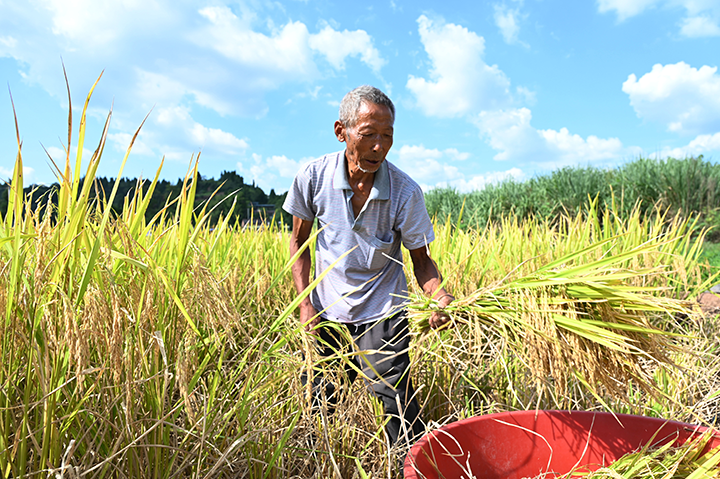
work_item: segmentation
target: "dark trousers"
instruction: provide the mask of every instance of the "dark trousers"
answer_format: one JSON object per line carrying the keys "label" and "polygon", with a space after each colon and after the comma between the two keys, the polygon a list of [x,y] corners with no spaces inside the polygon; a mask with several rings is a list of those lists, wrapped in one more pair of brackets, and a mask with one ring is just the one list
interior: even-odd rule
{"label": "dark trousers", "polygon": [[[322,360],[314,367],[312,386],[313,408],[318,408],[324,403],[328,405],[328,411],[332,413],[342,390],[356,379],[358,370],[362,370],[369,391],[382,402],[387,421],[385,428],[391,445],[397,443],[413,443],[425,430],[420,418],[420,410],[409,375],[410,358],[408,353],[410,337],[406,312],[402,311],[393,316],[376,322],[362,325],[342,324],[325,322],[321,325],[316,346],[323,359],[339,354],[357,353],[346,359]],[[307,384],[307,376],[303,373],[302,382]],[[332,375],[340,379],[334,381]]]}

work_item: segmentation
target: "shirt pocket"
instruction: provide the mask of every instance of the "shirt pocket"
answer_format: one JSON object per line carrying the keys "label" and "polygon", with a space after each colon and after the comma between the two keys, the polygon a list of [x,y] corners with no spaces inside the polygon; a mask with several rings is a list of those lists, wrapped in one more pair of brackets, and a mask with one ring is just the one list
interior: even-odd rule
{"label": "shirt pocket", "polygon": [[371,235],[368,239],[369,239],[370,248],[368,258],[368,268],[372,271],[382,270],[389,261],[395,261],[392,255],[393,251],[396,246],[395,239],[395,234],[391,232],[387,241],[381,239]]}

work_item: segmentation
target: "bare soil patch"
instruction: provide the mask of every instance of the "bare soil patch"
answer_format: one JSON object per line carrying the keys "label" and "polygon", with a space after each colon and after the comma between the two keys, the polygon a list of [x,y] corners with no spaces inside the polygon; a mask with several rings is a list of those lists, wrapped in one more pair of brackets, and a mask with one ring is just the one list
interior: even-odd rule
{"label": "bare soil patch", "polygon": [[704,315],[720,315],[720,295],[710,292],[705,292],[700,294],[697,300],[699,304]]}

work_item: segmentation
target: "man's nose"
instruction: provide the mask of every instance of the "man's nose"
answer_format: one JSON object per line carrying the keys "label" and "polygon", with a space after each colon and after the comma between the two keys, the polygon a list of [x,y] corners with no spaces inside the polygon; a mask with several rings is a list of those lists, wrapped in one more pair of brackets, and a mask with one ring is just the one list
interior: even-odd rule
{"label": "man's nose", "polygon": [[375,151],[379,151],[387,149],[387,141],[383,136],[383,135],[378,134],[373,137],[373,150]]}

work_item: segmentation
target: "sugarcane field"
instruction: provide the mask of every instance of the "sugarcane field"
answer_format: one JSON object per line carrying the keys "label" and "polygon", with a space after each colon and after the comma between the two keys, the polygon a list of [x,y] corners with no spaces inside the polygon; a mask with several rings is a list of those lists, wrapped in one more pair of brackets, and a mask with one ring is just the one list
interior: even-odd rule
{"label": "sugarcane field", "polygon": [[[686,186],[685,197],[705,194],[700,210],[667,195],[651,201],[620,187],[579,196],[575,203],[553,205],[542,215],[538,203],[500,210],[502,191],[529,187],[514,182],[486,188],[482,197],[435,189],[424,196],[436,238],[426,246],[455,301],[442,306],[417,283],[408,249],[402,249],[408,287],[403,298],[411,331],[409,372],[422,415],[423,439],[393,446],[388,443],[383,403],[367,391],[366,371],[353,365],[375,351],[339,349],[322,358],[299,320],[298,307],[322,278],[322,274],[298,294],[290,271],[301,254],[314,256],[319,227],[293,256],[288,247],[291,225],[281,214],[243,223],[233,213],[248,208],[231,197],[214,202],[216,192],[200,197],[202,157],[193,157],[176,196],[157,196],[160,170],[122,194],[118,188],[127,162],[133,161],[133,136],[114,181],[105,187],[96,177],[109,130],[94,138],[84,137],[89,95],[80,115],[71,113],[65,157],[52,157],[58,187],[43,194],[24,182],[20,123],[17,151],[3,153],[14,158],[13,176],[1,191],[8,201],[0,211],[0,310],[3,314],[0,380],[0,469],[2,477],[95,478],[502,478],[701,478],[720,477],[720,254],[717,247],[720,200],[720,166],[701,157],[666,161],[636,160],[640,168],[696,168],[702,186]],[[314,402],[308,377],[314,374],[339,385],[335,402]],[[341,381],[339,364],[355,369],[357,381]],[[441,310],[451,321],[442,327],[431,327],[432,315]],[[159,203],[158,212],[148,215],[150,202]]]}

